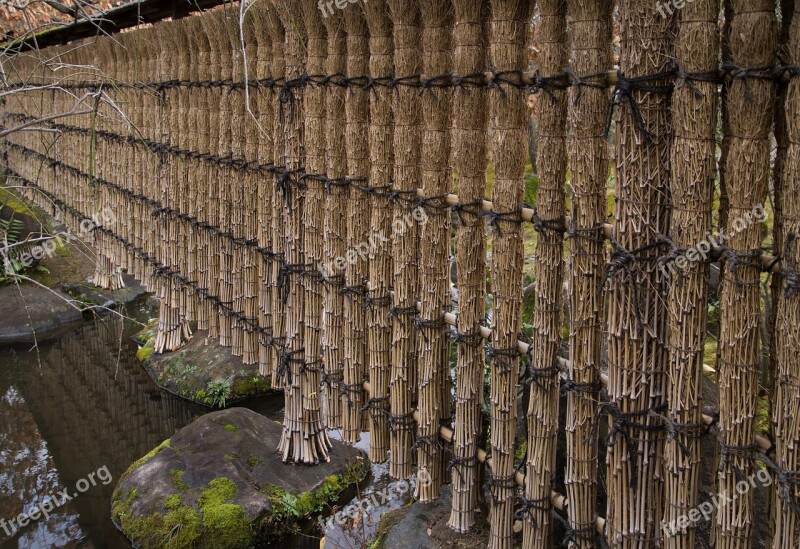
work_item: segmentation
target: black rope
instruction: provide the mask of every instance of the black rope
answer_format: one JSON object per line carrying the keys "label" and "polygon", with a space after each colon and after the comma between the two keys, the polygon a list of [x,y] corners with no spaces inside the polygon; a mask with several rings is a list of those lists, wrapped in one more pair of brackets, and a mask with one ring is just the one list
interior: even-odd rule
{"label": "black rope", "polygon": [[646,432],[655,432],[664,430],[664,424],[652,425],[636,422],[636,419],[649,417],[653,411],[660,412],[665,409],[666,405],[635,412],[622,412],[616,403],[610,402],[603,402],[598,405],[596,417],[590,433],[590,437],[583,443],[591,445],[596,438],[600,415],[604,412],[612,418],[612,425],[607,434],[605,442],[607,447],[613,447],[621,440],[625,443],[628,460],[631,469],[630,482],[631,488],[636,488],[638,481],[638,470],[636,462],[636,442],[628,431],[635,430]]}
{"label": "black rope", "polygon": [[496,348],[491,345],[487,353],[487,359],[493,363],[497,371],[502,374],[510,373],[514,367],[514,359],[520,356],[519,352],[516,346],[507,348]]}
{"label": "black rope", "polygon": [[[305,351],[304,347],[296,350],[285,350],[280,359],[277,374],[279,379],[285,377],[287,386],[291,384],[291,371],[290,364],[296,364],[305,365],[304,355]],[[301,358],[296,358],[298,354]]]}
{"label": "black rope", "polygon": [[770,66],[751,68],[743,67],[731,61],[721,64],[721,70],[724,77],[733,80],[742,80],[745,92],[745,98],[748,102],[752,102],[754,98],[750,84],[749,79],[773,80],[774,76],[775,66]]}
{"label": "black rope", "polygon": [[516,520],[528,519],[536,529],[539,525],[536,520],[534,512],[538,511],[546,513],[550,512],[552,508],[552,502],[550,496],[546,496],[542,498],[534,499],[529,499],[523,494],[518,494],[515,499],[520,502],[520,506],[516,511],[514,516]]}
{"label": "black rope", "polygon": [[565,529],[565,535],[561,546],[568,547],[573,543],[578,544],[582,541],[594,541],[599,549],[608,549],[609,546],[605,536],[597,531],[595,523],[591,523],[579,528],[573,527],[568,520],[564,519],[561,515],[554,510],[550,511],[554,519]]}
{"label": "black rope", "polygon": [[639,92],[661,94],[668,94],[672,92],[673,84],[662,84],[658,83],[669,79],[675,75],[675,70],[664,71],[653,74],[636,77],[627,77],[621,69],[617,74],[617,82],[610,98],[610,105],[608,119],[604,136],[608,137],[613,119],[613,115],[616,105],[627,105],[631,112],[635,128],[640,134],[646,144],[652,143],[655,137],[648,129],[642,114],[640,106],[633,92]]}

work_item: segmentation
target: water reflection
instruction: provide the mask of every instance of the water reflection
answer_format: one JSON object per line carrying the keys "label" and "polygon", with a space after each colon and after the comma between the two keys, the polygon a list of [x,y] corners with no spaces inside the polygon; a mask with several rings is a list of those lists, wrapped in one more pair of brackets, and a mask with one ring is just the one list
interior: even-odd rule
{"label": "water reflection", "polygon": [[115,529],[110,519],[110,497],[117,480],[130,464],[194,419],[198,412],[185,402],[159,390],[135,360],[136,347],[128,337],[137,330],[136,324],[109,317],[82,326],[51,344],[41,346],[38,353],[21,348],[0,348],[0,436],[0,519],[9,519],[35,505],[38,499],[59,489],[67,488],[74,494],[77,482],[106,465],[114,480],[105,485],[100,482],[53,512],[48,519],[42,518],[10,535],[0,528],[0,539],[4,546],[22,547],[129,547],[127,541]]}

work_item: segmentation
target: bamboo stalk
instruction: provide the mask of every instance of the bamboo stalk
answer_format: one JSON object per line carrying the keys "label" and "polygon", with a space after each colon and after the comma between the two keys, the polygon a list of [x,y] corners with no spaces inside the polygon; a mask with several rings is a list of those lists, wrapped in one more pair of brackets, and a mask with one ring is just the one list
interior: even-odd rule
{"label": "bamboo stalk", "polygon": [[[494,331],[492,343],[493,351],[490,398],[490,441],[493,460],[491,492],[492,501],[489,514],[490,532],[489,549],[511,547],[514,504],[513,474],[514,446],[517,419],[516,382],[518,378],[519,360],[514,351],[521,324],[520,319],[522,300],[520,281],[522,276],[523,250],[520,222],[518,215],[524,196],[523,174],[527,149],[527,108],[522,90],[498,84],[490,93],[489,131],[492,136],[491,162],[494,166],[493,201],[499,213],[493,222],[491,274]],[[533,2],[518,0],[492,0],[491,38],[489,60],[490,66],[521,70],[526,65],[525,39]]]}
{"label": "bamboo stalk", "polygon": [[[798,94],[800,90],[800,83],[794,78],[784,92],[784,109],[779,109],[785,117],[784,125],[786,133],[785,148],[780,166],[782,187],[780,208],[783,213],[785,242],[783,251],[785,264],[790,270],[784,279],[778,299],[776,342],[776,357],[777,361],[774,427],[776,445],[775,458],[777,465],[790,475],[790,482],[782,484],[780,479],[774,491],[775,521],[773,544],[774,549],[786,549],[800,545],[800,521],[796,507],[798,488],[795,482],[800,465],[800,450],[795,442],[800,436],[800,417],[797,412],[800,381],[800,361],[795,343],[798,339],[800,296],[797,291],[797,267],[800,262],[800,249],[797,238],[800,233],[800,204],[798,186],[800,179],[800,129],[797,124],[798,116]],[[795,13],[786,37],[783,62],[788,65],[797,63],[800,58],[800,21]]]}
{"label": "bamboo stalk", "polygon": [[[358,246],[365,242],[368,228],[368,202],[363,193],[350,192],[347,211],[347,249],[353,259],[345,268],[345,286],[338,291],[344,293],[344,344],[345,356],[342,392],[346,404],[343,415],[343,440],[352,443],[360,441],[361,434],[367,427],[363,407],[367,398],[360,386],[367,377],[366,364],[366,317],[364,306],[365,280],[369,272],[368,258],[354,256]],[[348,178],[367,178],[369,174],[369,148],[368,143],[369,99],[367,90],[347,88],[345,104],[347,122],[345,130],[345,142],[347,149]],[[347,32],[347,70],[349,74],[364,74],[368,72],[369,54],[369,35],[363,12],[357,9],[344,10],[344,19]]]}
{"label": "bamboo stalk", "polygon": [[[482,90],[456,90],[453,99],[454,126],[453,131],[453,172],[458,186],[460,203],[467,205],[466,213],[460,216],[457,232],[456,257],[458,281],[458,303],[457,330],[462,335],[458,343],[455,403],[455,426],[453,438],[452,485],[452,509],[448,525],[461,534],[473,527],[480,488],[477,462],[475,458],[481,426],[481,406],[483,399],[485,359],[482,337],[474,332],[485,316],[486,270],[486,244],[484,219],[478,215],[486,186],[486,93]],[[454,67],[459,74],[471,74],[485,67],[486,39],[483,26],[487,10],[482,0],[453,1],[455,13],[454,42]]]}
{"label": "bamboo stalk", "polygon": [[[687,528],[677,527],[680,517],[698,504],[702,463],[702,386],[709,285],[709,267],[707,263],[693,262],[679,274],[675,274],[669,282],[668,342],[670,353],[667,418],[680,427],[675,436],[667,439],[664,455],[665,483],[665,504],[661,538],[665,547],[690,549],[696,546],[696,529],[693,523]],[[672,105],[673,124],[677,131],[671,153],[672,178],[671,189],[673,200],[670,237],[678,249],[689,249],[711,232],[716,152],[715,134],[717,123],[717,84],[709,82],[693,82],[675,90]],[[718,2],[711,0],[699,0],[682,11],[676,46],[676,61],[685,73],[705,73],[716,68],[719,48]]]}
{"label": "bamboo stalk", "polygon": [[[390,382],[390,475],[394,478],[409,478],[413,473],[413,458],[412,449],[415,434],[414,421],[411,414],[416,404],[417,384],[417,364],[415,336],[412,319],[416,311],[418,272],[417,262],[418,230],[412,222],[405,230],[395,236],[392,243],[392,254],[394,258],[394,303],[392,311],[392,362]],[[393,106],[395,124],[393,142],[395,154],[394,175],[394,191],[406,193],[415,189],[420,178],[420,111],[416,91],[400,87],[394,95]],[[421,71],[421,58],[419,47],[421,29],[417,4],[410,0],[387,0],[394,28],[394,66],[398,74],[415,74]],[[397,223],[405,224],[404,219],[408,212],[404,203],[397,202],[394,209],[393,226]]]}
{"label": "bamboo stalk", "polygon": [[[443,331],[442,315],[449,310],[450,296],[448,284],[450,243],[449,239],[450,219],[448,210],[438,208],[438,197],[447,192],[449,175],[451,94],[444,90],[438,90],[434,93],[423,93],[421,100],[424,125],[421,154],[422,193],[431,204],[419,206],[426,215],[426,222],[419,230],[419,254],[421,298],[420,314],[415,320],[417,330],[418,378],[418,409],[420,413],[417,432],[417,458],[419,470],[432,480],[427,483],[417,483],[417,498],[424,503],[438,498],[441,481],[443,452],[437,433],[440,423],[449,417],[449,399],[443,399],[442,388],[449,392],[448,373],[448,341]],[[422,21],[423,75],[433,76],[446,72],[451,63],[450,44],[451,6],[449,0],[421,0],[419,4]]]}
{"label": "bamboo stalk", "polygon": [[[322,418],[321,375],[323,370],[320,338],[322,315],[322,279],[320,273],[314,272],[315,276],[305,276],[303,281],[305,294],[303,327],[304,333],[304,369],[301,377],[303,438],[313,437],[317,440],[309,449],[315,460],[326,459],[331,446]],[[326,101],[324,88],[309,88],[303,96],[305,124],[304,131],[305,167],[313,173],[324,173],[326,168],[326,118],[325,109]],[[320,264],[323,258],[322,235],[324,215],[323,208],[323,189],[320,183],[312,181],[307,184],[302,222],[304,226],[303,244],[304,262],[313,265]],[[301,8],[306,34],[307,61],[306,70],[312,73],[320,73],[324,71],[327,59],[327,43],[325,27],[319,10],[314,0],[302,0]]]}
{"label": "bamboo stalk", "polygon": [[[599,392],[600,365],[602,358],[602,302],[603,271],[606,253],[602,226],[606,217],[606,184],[608,177],[608,147],[603,135],[608,113],[608,91],[602,88],[587,86],[570,89],[568,138],[569,160],[571,168],[572,206],[571,219],[574,235],[570,242],[569,282],[570,294],[569,307],[570,319],[568,376],[582,389],[567,392],[565,483],[570,525],[578,534],[573,543],[578,548],[595,547],[595,538],[591,529],[596,516],[598,454],[595,423]],[[570,0],[567,7],[572,36],[569,67],[576,74],[596,74],[606,67],[610,58],[611,16],[613,4],[610,0]]]}
{"label": "bamboo stalk", "polygon": [[[665,378],[667,370],[665,280],[647,251],[669,228],[669,149],[671,126],[668,94],[634,89],[622,97],[616,129],[617,169],[614,239],[618,247],[612,256],[608,317],[608,394],[612,408],[636,420],[619,422],[613,415],[609,418],[609,430],[615,425],[624,433],[607,449],[607,511],[609,544],[621,547],[648,547],[659,539],[658,522],[663,514],[663,485],[662,462],[664,436],[660,421],[648,413],[661,408],[665,402]],[[658,74],[668,68],[672,58],[671,23],[657,13],[649,0],[622,0],[619,5],[621,36],[620,70],[629,77]],[[656,89],[667,84],[667,79],[653,79],[651,85]]]}
{"label": "bamboo stalk", "polygon": [[[742,473],[745,479],[753,470],[751,459],[758,394],[758,372],[760,368],[759,334],[760,304],[760,270],[752,255],[761,255],[762,227],[756,222],[737,232],[742,215],[765,201],[768,183],[770,158],[769,134],[772,124],[775,91],[773,81],[746,76],[727,82],[727,103],[729,132],[726,136],[728,151],[726,169],[729,212],[726,228],[731,237],[727,245],[730,250],[720,288],[720,335],[718,357],[720,396],[719,408],[720,462],[718,473],[718,489],[733,493]],[[729,62],[749,68],[772,66],[776,56],[775,2],[759,1],[746,3],[734,0],[731,4],[732,12],[729,41]],[[745,547],[750,545],[755,511],[753,490],[737,497],[733,503],[718,510],[714,531],[715,543],[722,548]]]}
{"label": "bamboo stalk", "polygon": [[[563,297],[563,232],[565,221],[565,186],[567,162],[565,139],[567,111],[567,91],[562,89],[545,89],[536,102],[534,117],[538,129],[537,154],[538,189],[536,199],[537,219],[541,219],[538,232],[534,262],[535,305],[529,371],[532,380],[527,415],[527,452],[525,498],[530,505],[523,522],[523,545],[524,549],[545,548],[552,546],[551,518],[548,504],[555,477],[560,388],[556,363],[561,344]],[[540,45],[538,56],[539,71],[544,78],[559,75],[568,61],[566,41],[566,3],[561,0],[540,0],[537,41]]]}
{"label": "bamboo stalk", "polygon": [[[370,201],[370,235],[374,239],[369,246],[369,281],[367,285],[367,300],[368,371],[372,392],[367,402],[369,419],[370,443],[370,462],[379,463],[386,461],[389,448],[389,380],[391,364],[391,346],[392,328],[389,314],[391,303],[390,289],[393,269],[390,243],[381,241],[381,236],[387,238],[391,235],[392,205],[385,197],[376,194]],[[392,145],[393,131],[392,92],[385,88],[380,88],[370,95],[370,180],[376,187],[392,180],[394,164]],[[393,67],[393,50],[392,27],[386,0],[376,0],[364,4],[365,19],[369,28],[370,74],[391,74]]]}
{"label": "bamboo stalk", "polygon": [[[330,429],[341,429],[343,425],[342,412],[346,401],[340,391],[343,382],[344,362],[343,318],[344,296],[338,291],[344,284],[344,273],[338,271],[334,273],[323,273],[326,277],[322,330],[322,340],[325,374],[326,425]],[[327,127],[326,132],[326,143],[327,177],[339,181],[347,176],[347,160],[345,148],[341,146],[341,129],[346,127],[347,119],[345,109],[345,90],[337,86],[328,91],[326,102]],[[342,214],[347,204],[349,189],[335,184],[327,190],[325,207],[324,248],[326,264],[334,265],[337,258],[344,257],[347,232],[345,218]],[[347,43],[341,10],[335,10],[324,19],[327,31],[328,45],[327,74],[345,73],[347,68]]]}

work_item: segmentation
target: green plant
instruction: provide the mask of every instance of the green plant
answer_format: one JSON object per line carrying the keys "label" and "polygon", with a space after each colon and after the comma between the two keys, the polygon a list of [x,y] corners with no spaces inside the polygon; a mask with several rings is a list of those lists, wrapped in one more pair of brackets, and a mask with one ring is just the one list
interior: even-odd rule
{"label": "green plant", "polygon": [[207,399],[212,407],[217,407],[221,408],[225,407],[227,401],[230,396],[231,392],[232,376],[224,379],[219,378],[211,381],[207,384],[206,389]]}
{"label": "green plant", "polygon": [[23,269],[20,265],[13,260],[17,254],[12,254],[11,249],[19,246],[21,233],[24,226],[21,220],[13,219],[0,219],[0,254],[2,261],[2,271],[0,271],[0,283],[4,283],[15,279],[16,277]]}

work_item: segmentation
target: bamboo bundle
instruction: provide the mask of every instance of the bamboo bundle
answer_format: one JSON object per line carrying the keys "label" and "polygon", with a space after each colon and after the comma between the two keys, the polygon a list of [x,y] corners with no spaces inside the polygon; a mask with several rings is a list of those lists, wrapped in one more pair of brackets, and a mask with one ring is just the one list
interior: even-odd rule
{"label": "bamboo bundle", "polygon": [[[273,260],[272,265],[272,279],[274,283],[272,287],[272,333],[270,342],[272,349],[271,361],[272,386],[277,387],[281,381],[278,375],[279,363],[286,349],[286,319],[281,284],[281,269],[286,261],[284,235],[283,203],[284,199],[277,186],[280,177],[276,173],[271,194],[271,224]],[[271,40],[272,47],[270,73],[276,79],[283,76],[285,71],[285,32],[274,6],[270,3],[265,17]],[[272,110],[271,133],[273,149],[273,164],[280,165],[283,161],[285,137],[283,132],[282,113],[279,94],[271,94]],[[265,120],[265,127],[269,130],[271,121]]]}
{"label": "bamboo bundle", "polygon": [[[621,35],[620,50],[620,74],[612,100],[620,105],[616,130],[617,168],[615,220],[612,237],[613,253],[606,274],[610,278],[608,324],[608,404],[603,407],[609,414],[609,430],[621,433],[607,449],[607,514],[609,543],[625,547],[643,547],[655,543],[660,536],[657,523],[663,515],[663,424],[653,413],[663,409],[665,402],[665,378],[667,365],[666,332],[665,278],[654,259],[669,225],[669,161],[670,121],[668,76],[662,76],[672,61],[671,20],[658,15],[649,0],[623,0],[619,5]],[[625,80],[645,76],[645,84]]]}
{"label": "bamboo bundle", "polygon": [[[726,170],[729,211],[726,232],[730,237],[725,254],[726,266],[720,287],[720,330],[718,369],[720,392],[719,415],[720,460],[718,474],[718,489],[734,494],[738,481],[751,474],[758,392],[758,373],[760,368],[759,325],[761,310],[760,284],[761,224],[743,222],[745,214],[751,215],[754,207],[763,207],[768,185],[770,160],[769,134],[771,130],[775,90],[769,71],[776,59],[775,3],[764,0],[748,2],[733,0],[729,39],[730,56],[724,63],[735,71],[726,83],[729,132]],[[714,532],[716,547],[750,547],[754,515],[754,492],[750,490],[718,510]]]}
{"label": "bamboo bundle", "polygon": [[[342,412],[344,400],[339,388],[343,382],[344,356],[343,323],[344,297],[338,290],[344,285],[344,273],[338,271],[322,273],[325,279],[322,331],[322,347],[324,367],[325,421],[328,429],[342,429]],[[346,127],[345,89],[335,86],[328,90],[326,97],[326,167],[327,177],[335,181],[342,181],[347,174],[345,147],[341,147],[341,129]],[[347,204],[348,186],[331,184],[326,191],[324,219],[324,252],[326,265],[335,266],[336,259],[344,257],[347,229],[343,212]],[[347,46],[341,9],[335,11],[324,19],[328,41],[328,55],[325,73],[330,74],[345,74],[347,66]]]}
{"label": "bamboo bundle", "polygon": [[[800,293],[798,289],[798,266],[800,262],[800,247],[797,240],[800,235],[800,193],[797,188],[800,181],[800,128],[798,118],[800,83],[795,75],[790,81],[783,95],[784,105],[777,110],[784,115],[785,146],[780,164],[782,191],[780,195],[780,209],[783,215],[785,242],[783,251],[784,259],[784,273],[782,291],[778,296],[775,353],[778,368],[776,375],[774,413],[774,432],[776,444],[775,461],[785,479],[778,478],[774,498],[775,514],[773,548],[788,549],[800,545],[800,521],[797,503],[799,494],[797,482],[800,468],[800,449],[797,445],[800,435],[800,362],[796,344],[800,329]],[[800,18],[793,16],[787,33],[782,62],[785,66],[797,65],[800,60]]]}
{"label": "bamboo bundle", "polygon": [[[240,261],[244,270],[242,275],[244,296],[241,305],[243,336],[243,362],[249,364],[260,364],[262,353],[266,359],[266,346],[261,343],[261,327],[266,326],[261,306],[268,294],[264,278],[265,270],[264,256],[257,250],[259,240],[263,235],[263,229],[268,220],[260,217],[266,213],[266,201],[263,195],[264,182],[260,174],[250,171],[245,174],[239,198],[242,215],[243,236],[245,245],[240,247]],[[258,161],[258,151],[259,117],[251,89],[247,88],[247,94],[242,93],[242,112],[244,132],[244,146],[241,152],[243,157],[249,161]],[[242,67],[247,63],[247,81],[256,78],[257,56],[257,48],[253,18],[246,18],[244,22],[245,58],[238,61]],[[257,199],[253,204],[254,195]]]}
{"label": "bamboo bundle", "polygon": [[[197,113],[197,140],[192,148],[210,154],[217,153],[219,120],[216,108],[218,90],[210,88],[198,88],[196,98],[198,104]],[[197,18],[195,28],[194,36],[198,46],[198,60],[200,64],[197,70],[198,81],[212,80],[217,78],[219,67],[219,58],[212,31],[207,28],[209,24],[205,18]],[[202,243],[199,263],[203,266],[202,286],[208,295],[220,296],[219,266],[220,262],[219,253],[220,237],[209,229],[202,230]],[[216,197],[219,193],[216,182],[221,178],[218,167],[207,163],[202,163],[199,168],[200,176],[198,180],[200,196]],[[205,300],[208,335],[214,338],[219,337],[220,318],[216,302]],[[202,204],[202,220],[211,227],[219,225],[218,211],[220,206],[204,200]]]}
{"label": "bamboo bundle", "polygon": [[529,350],[531,379],[529,404],[527,412],[527,451],[525,499],[527,510],[523,524],[523,546],[527,549],[552,546],[550,519],[550,495],[555,480],[556,442],[559,413],[559,371],[557,360],[561,344],[563,296],[563,238],[565,218],[565,185],[567,161],[566,146],[567,92],[558,80],[568,62],[568,50],[566,42],[566,3],[561,0],[540,0],[537,41],[540,45],[538,56],[539,76],[544,79],[553,79],[554,85],[544,84],[543,92],[537,100],[534,115],[538,131],[536,160],[538,175],[535,227],[538,233],[534,263],[534,285],[535,305],[531,346]]}
{"label": "bamboo bundle", "polygon": [[[413,223],[400,233],[393,236],[392,253],[394,260],[394,302],[390,314],[393,320],[390,390],[390,475],[394,478],[409,478],[414,472],[412,449],[415,431],[413,418],[417,389],[415,333],[412,318],[416,314],[418,229]],[[393,147],[395,152],[394,175],[394,192],[406,198],[414,196],[416,183],[420,178],[420,133],[421,115],[416,91],[401,87],[396,90],[393,101],[394,124]],[[417,4],[409,0],[387,0],[394,28],[394,59],[395,73],[401,75],[418,74],[422,68],[419,47],[421,29]],[[408,211],[403,201],[396,201],[392,223],[403,223]]]}
{"label": "bamboo bundle", "polygon": [[[186,149],[207,152],[207,131],[208,117],[206,116],[208,91],[202,88],[189,88],[187,92],[189,134],[186,138]],[[199,81],[205,79],[208,69],[208,61],[209,55],[207,38],[203,32],[201,18],[188,18],[183,20],[185,23],[191,62],[188,68],[188,80]],[[190,184],[196,210],[191,214],[196,217],[198,222],[208,221],[208,202],[200,197],[208,197],[207,187],[210,179],[208,165],[199,159],[193,159],[190,164],[190,170],[194,175]],[[198,288],[203,291],[210,290],[211,279],[209,258],[210,232],[198,226],[193,230],[197,249],[195,253],[196,276],[190,280],[197,280]],[[197,316],[197,327],[201,330],[208,330],[211,336],[211,327],[216,317],[208,300],[201,300],[198,305]]]}
{"label": "bamboo bundle", "polygon": [[[179,203],[178,210],[196,218],[198,198],[196,191],[197,185],[193,182],[191,161],[182,157],[174,159],[176,166],[175,176],[179,189]],[[173,105],[175,115],[172,124],[177,130],[172,139],[172,144],[188,150],[190,146],[188,138],[193,130],[190,120],[191,104],[191,90],[178,87]],[[188,280],[197,282],[197,250],[199,242],[199,234],[188,220],[181,220],[181,243],[179,244],[182,255],[183,272]],[[193,55],[185,19],[177,22],[173,27],[178,55],[176,59],[177,66],[175,76],[180,81],[187,81],[191,79],[192,53]],[[184,301],[185,316],[188,321],[197,321],[200,307],[199,295],[185,287],[181,289]]]}
{"label": "bamboo bundle", "polygon": [[[680,274],[676,273],[669,281],[668,342],[670,357],[667,391],[668,405],[666,417],[678,427],[676,433],[668,438],[664,453],[665,487],[665,506],[662,526],[663,546],[677,548],[695,548],[695,524],[675,531],[671,527],[680,523],[679,518],[698,504],[702,460],[700,435],[706,430],[702,420],[702,392],[703,360],[709,292],[709,266],[707,262],[690,262]],[[698,80],[679,85],[673,95],[672,108],[673,124],[676,130],[671,152],[671,177],[672,213],[670,237],[678,250],[689,250],[711,233],[716,154],[717,86],[716,82],[702,81]],[[716,69],[719,49],[718,2],[711,0],[698,0],[681,11],[675,56],[680,70],[688,74],[713,74]]]}
{"label": "bamboo bundle", "polygon": [[569,69],[585,81],[587,85],[571,87],[568,104],[569,121],[567,142],[571,172],[571,202],[569,280],[570,296],[569,365],[568,374],[576,388],[567,393],[565,483],[570,527],[577,533],[574,543],[579,548],[594,547],[597,491],[597,440],[594,434],[598,399],[602,345],[602,293],[605,252],[602,228],[606,215],[606,183],[608,176],[608,148],[604,135],[608,106],[608,92],[596,75],[603,73],[610,63],[611,14],[613,5],[612,0],[568,0],[571,42]]}
{"label": "bamboo bundle", "polygon": [[[346,403],[343,413],[343,440],[354,443],[360,440],[361,432],[367,428],[365,415],[362,409],[366,401],[366,396],[362,386],[366,376],[366,313],[364,309],[365,281],[369,273],[367,257],[355,257],[345,270],[345,286],[338,291],[344,293],[344,336],[345,366],[341,390]],[[366,179],[369,175],[369,149],[368,145],[369,97],[367,90],[349,87],[346,92],[345,106],[347,118],[345,133],[345,142],[347,149],[348,179]],[[369,50],[368,31],[363,12],[358,9],[343,10],[347,34],[347,74],[360,75],[368,73]],[[347,212],[347,248],[349,256],[353,257],[358,248],[367,240],[369,201],[366,194],[351,187]]]}
{"label": "bamboo bundle", "polygon": [[[286,258],[282,273],[286,318],[286,348],[281,359],[286,371],[285,394],[286,403],[283,434],[279,448],[285,462],[312,463],[329,459],[327,454],[330,444],[319,417],[319,398],[313,398],[310,392],[319,390],[319,385],[310,390],[307,384],[313,380],[306,371],[309,357],[316,357],[318,350],[305,348],[303,325],[306,302],[299,274],[306,270],[305,243],[303,228],[303,215],[307,193],[297,172],[304,161],[304,91],[288,89],[288,93],[294,94],[282,111],[285,140],[285,169],[296,172],[281,182],[283,186]],[[306,73],[306,36],[303,32],[301,4],[296,3],[276,3],[275,7],[285,30],[286,81],[297,78]]]}
{"label": "bamboo bundle", "polygon": [[[772,194],[773,214],[772,249],[775,256],[780,258],[785,244],[784,238],[782,206],[782,176],[788,138],[784,112],[786,92],[788,88],[788,82],[777,80],[773,133],[775,137],[776,147],[772,172]],[[766,309],[765,333],[768,335],[769,367],[762,371],[762,381],[766,385],[770,405],[768,417],[775,418],[774,400],[776,388],[775,381],[778,370],[777,361],[777,334],[776,325],[778,304],[783,287],[783,278],[781,273],[773,273],[770,279],[770,301]],[[777,55],[778,65],[787,65],[788,40],[794,13],[794,0],[780,0],[780,31]]]}
{"label": "bamboo bundle", "polygon": [[[239,277],[234,275],[233,263],[234,249],[232,240],[219,235],[216,239],[217,243],[215,247],[218,262],[217,275],[219,279],[217,295],[222,305],[218,310],[219,326],[219,344],[225,347],[232,347],[234,334],[233,317],[228,313],[228,309],[232,308],[234,299],[234,279]],[[210,63],[214,79],[222,81],[231,79],[232,74],[231,51],[226,10],[217,10],[202,19],[206,20],[204,27],[209,37],[212,57]],[[234,108],[228,96],[230,92],[221,86],[214,91],[213,98],[215,107],[211,121],[211,152],[222,157],[233,155],[233,128],[239,124],[234,124],[233,117]],[[223,233],[233,234],[233,221],[234,213],[233,196],[236,177],[227,166],[217,165],[215,183],[211,190],[217,197],[216,224]],[[240,350],[237,330],[237,347],[232,349],[232,354]]]}
{"label": "bamboo bundle", "polygon": [[[416,445],[419,468],[432,482],[417,485],[417,496],[422,503],[438,498],[441,481],[443,450],[438,434],[440,423],[449,417],[449,399],[443,399],[443,387],[449,388],[448,340],[444,330],[443,316],[450,308],[449,276],[450,228],[449,209],[442,209],[442,196],[448,192],[449,176],[450,136],[452,97],[446,90],[430,90],[422,95],[422,113],[424,122],[421,156],[421,186],[423,195],[421,209],[426,212],[427,222],[420,230],[419,253],[421,306],[419,315],[414,320],[417,328],[418,380],[418,406],[419,416]],[[423,78],[430,78],[446,73],[452,63],[450,46],[451,38],[452,7],[449,0],[420,0],[420,12],[423,23]]]}
{"label": "bamboo bundle", "polygon": [[[491,529],[489,547],[493,549],[511,547],[515,489],[514,474],[514,445],[517,419],[516,382],[518,378],[519,360],[516,344],[521,324],[523,247],[520,223],[524,191],[523,177],[527,144],[527,110],[523,90],[497,82],[490,94],[490,131],[494,145],[491,150],[491,160],[494,166],[493,201],[495,212],[490,220],[493,230],[491,271],[494,330],[491,349],[490,438],[492,457],[491,504],[489,519]],[[491,0],[492,16],[489,66],[502,67],[503,71],[522,71],[526,65],[525,42],[532,4],[522,0]],[[511,72],[504,77],[511,79],[519,78],[519,73]]]}
{"label": "bamboo bundle", "polygon": [[[253,174],[243,173],[228,168],[229,178],[228,198],[230,207],[230,234],[234,236],[230,246],[231,264],[231,313],[232,324],[231,351],[234,356],[242,356],[244,364],[255,364],[253,340],[255,333],[250,326],[256,320],[248,314],[246,310],[252,310],[253,301],[256,296],[255,275],[255,265],[252,261],[247,243],[250,239],[248,223],[252,192],[251,184]],[[252,133],[248,124],[251,119],[246,113],[245,89],[238,87],[228,91],[224,103],[228,106],[230,119],[230,141],[225,149],[226,155],[232,158],[248,158],[246,154],[247,135]],[[230,73],[226,73],[231,82],[244,82],[243,53],[240,48],[239,29],[236,12],[228,11],[222,21],[221,35],[225,46],[224,58],[229,66]]]}
{"label": "bamboo bundle", "polygon": [[[391,92],[388,88],[378,88],[370,97],[370,125],[369,132],[370,160],[370,185],[376,188],[376,193],[370,200],[369,278],[365,304],[370,307],[367,314],[368,338],[368,372],[371,391],[367,402],[370,424],[370,461],[380,463],[386,461],[389,448],[389,435],[387,419],[389,412],[389,399],[390,351],[392,331],[389,313],[391,304],[392,262],[390,243],[381,237],[389,238],[391,233],[392,211],[391,203],[387,199],[393,171],[393,155],[392,151],[393,123]],[[380,76],[391,75],[393,67],[393,50],[392,27],[386,0],[376,0],[364,4],[365,17],[369,28],[370,74]]]}
{"label": "bamboo bundle", "polygon": [[[258,245],[263,251],[259,260],[260,291],[259,296],[259,323],[262,330],[261,343],[259,349],[259,373],[263,376],[272,376],[272,365],[276,360],[269,339],[272,333],[273,320],[272,303],[272,294],[275,282],[272,275],[273,264],[270,252],[273,248],[272,233],[272,194],[273,182],[271,177],[258,179],[257,193]],[[253,158],[261,164],[274,163],[272,131],[274,118],[272,93],[259,89],[251,95],[252,106],[256,119],[255,137],[257,142],[257,148]],[[272,38],[268,28],[267,15],[268,5],[264,2],[254,3],[250,11],[253,28],[253,35],[251,39],[257,42],[255,58],[250,60],[255,69],[250,73],[250,78],[264,78],[270,74],[270,59],[272,48]]]}
{"label": "bamboo bundle", "polygon": [[[486,269],[486,252],[485,229],[480,206],[486,186],[486,127],[485,92],[479,88],[474,90],[456,89],[453,100],[453,173],[457,182],[460,201],[460,211],[456,245],[456,258],[458,279],[457,366],[455,401],[455,429],[452,464],[452,484],[453,500],[449,526],[458,532],[467,532],[474,523],[479,491],[478,466],[475,458],[481,426],[481,405],[483,398],[484,355],[483,340],[478,329],[485,315]],[[455,13],[454,40],[454,67],[457,74],[465,75],[477,73],[485,69],[486,47],[483,25],[486,7],[481,0],[453,1]]]}
{"label": "bamboo bundle", "polygon": [[[319,181],[308,179],[302,220],[304,231],[303,240],[304,262],[311,265],[310,272],[305,274],[303,279],[305,295],[303,327],[304,331],[303,342],[305,350],[301,382],[302,408],[302,417],[304,437],[317,437],[319,448],[310,448],[315,462],[320,458],[326,459],[331,446],[322,416],[321,377],[323,370],[321,351],[322,291],[322,275],[313,267],[320,264],[323,258],[322,234],[324,218],[323,203],[323,184]],[[313,87],[306,90],[303,99],[305,161],[303,165],[308,173],[323,174],[326,170],[326,87]],[[306,71],[311,74],[324,73],[327,59],[327,38],[320,11],[313,0],[302,0],[301,7],[302,18],[305,24],[307,57]]]}

